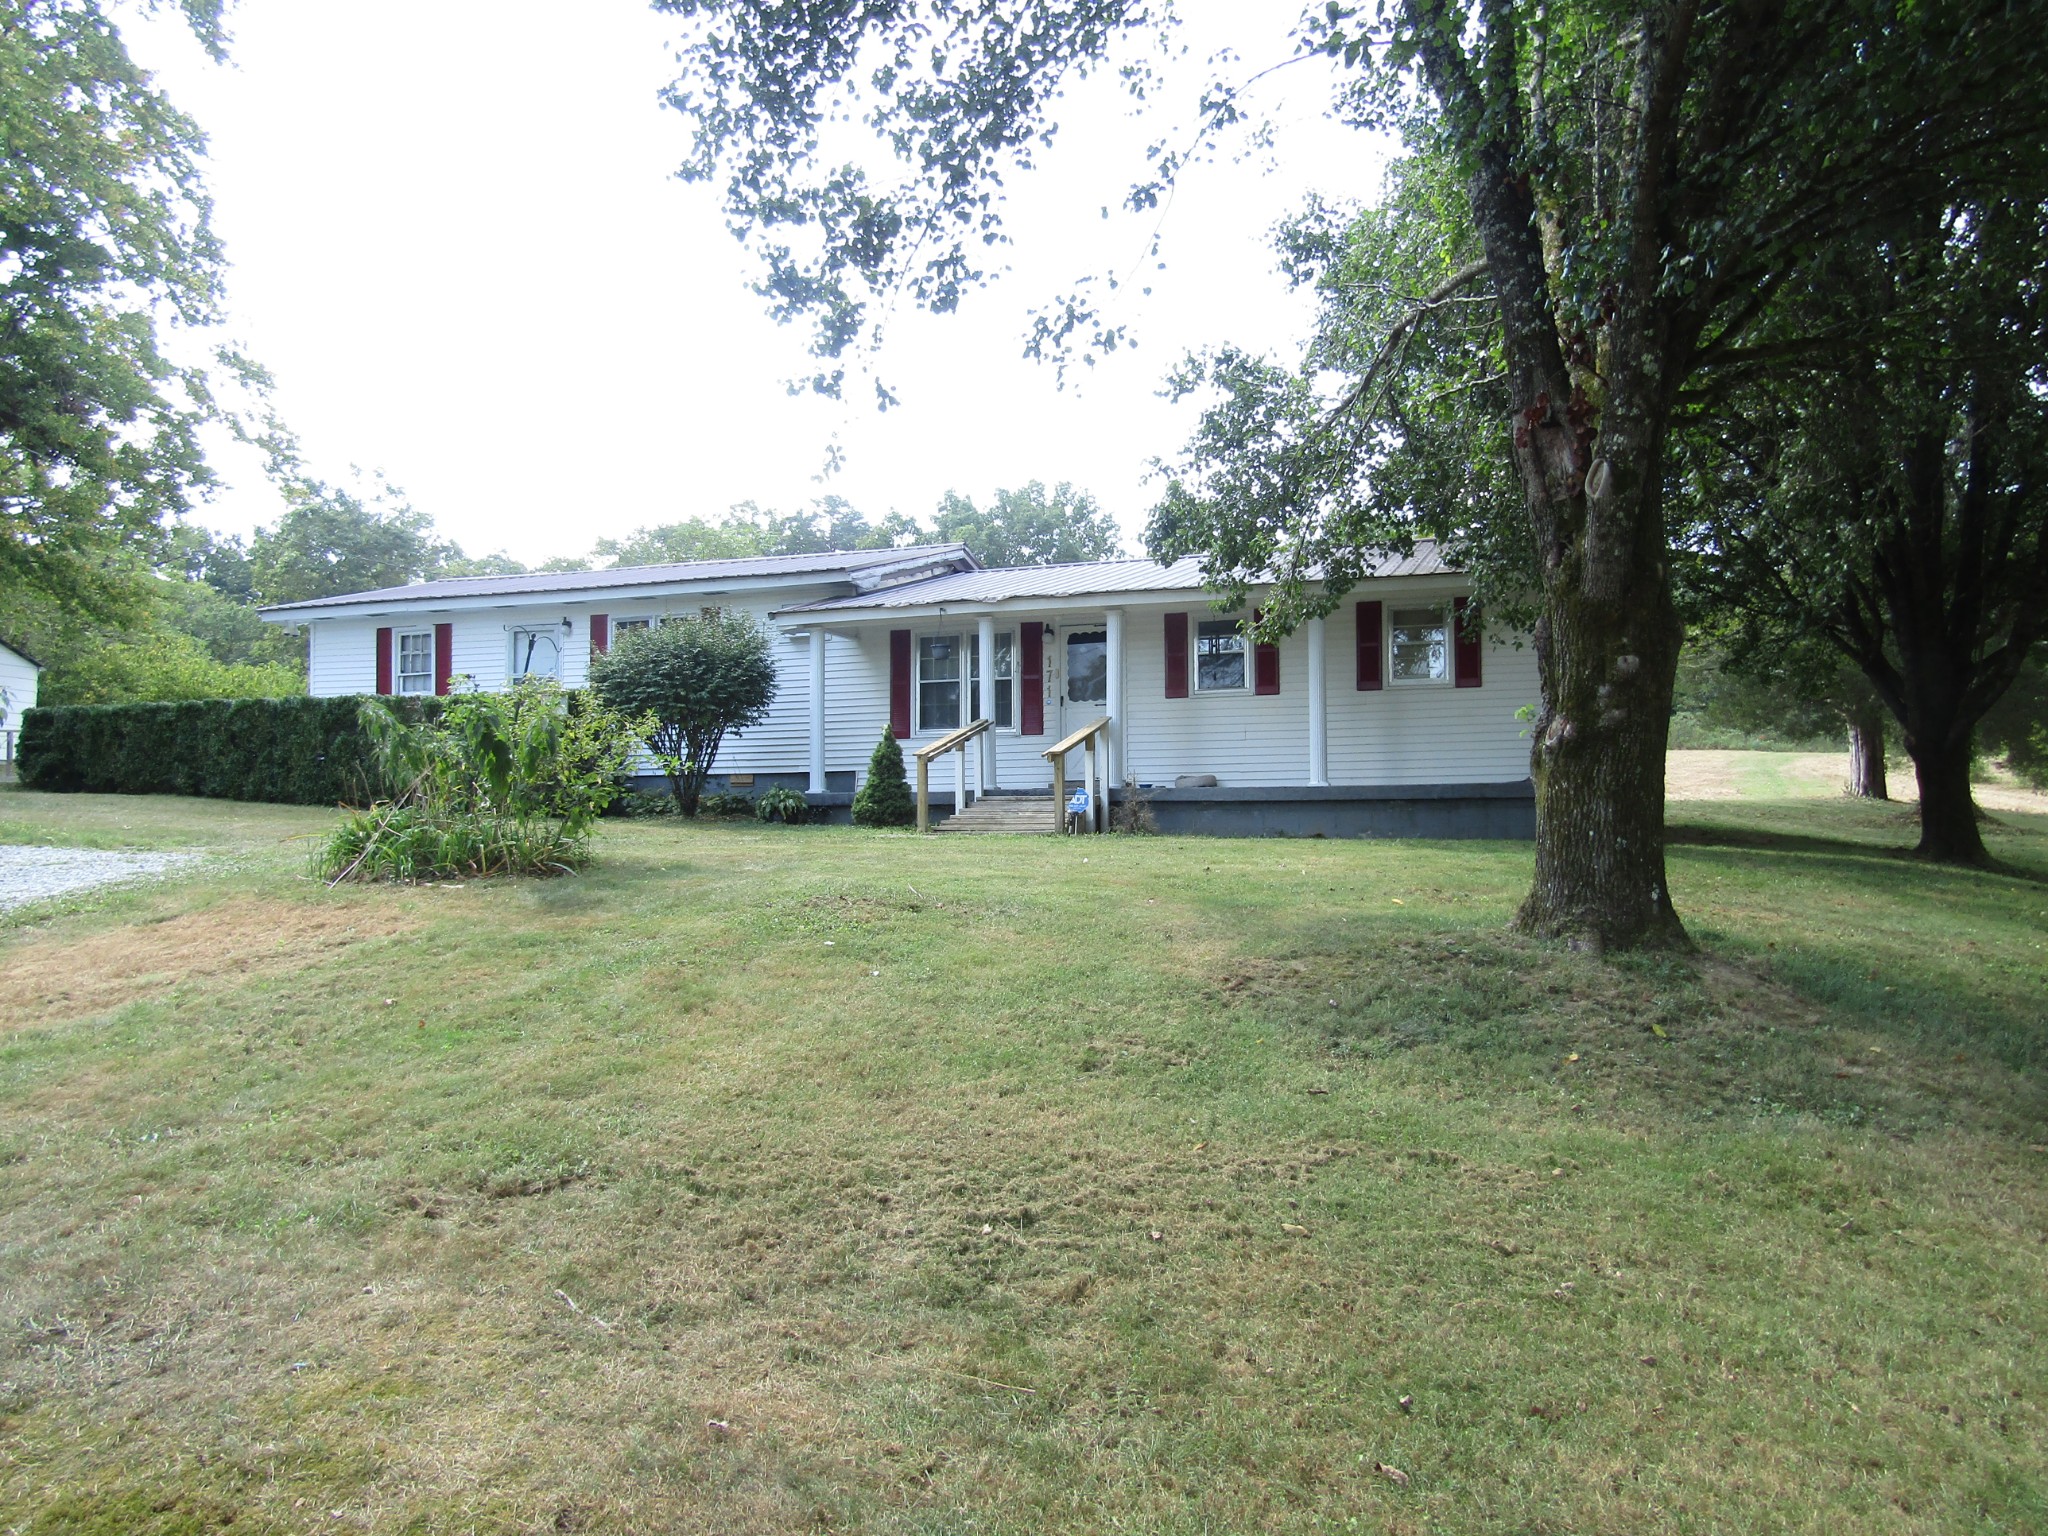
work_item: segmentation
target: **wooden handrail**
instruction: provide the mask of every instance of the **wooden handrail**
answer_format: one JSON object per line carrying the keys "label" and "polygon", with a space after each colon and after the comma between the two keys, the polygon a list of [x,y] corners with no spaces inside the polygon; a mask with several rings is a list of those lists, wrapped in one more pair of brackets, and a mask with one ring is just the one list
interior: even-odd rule
{"label": "wooden handrail", "polygon": [[[1112,723],[1106,715],[1082,727],[1055,745],[1043,750],[1042,754],[1052,765],[1054,784],[1054,831],[1062,830],[1066,823],[1066,762],[1068,753],[1080,746],[1086,746],[1085,785],[1095,785],[1098,740]],[[1106,808],[1096,801],[1107,796],[1106,784],[1099,797],[1092,796],[1088,811],[1088,829],[1092,831],[1106,828]]]}
{"label": "wooden handrail", "polygon": [[982,717],[923,747],[914,750],[916,771],[916,826],[920,834],[929,830],[929,768],[932,761],[950,752],[959,751],[962,755],[956,766],[955,812],[965,809],[966,749],[969,743],[989,730],[992,722]]}
{"label": "wooden handrail", "polygon": [[1090,737],[1107,729],[1111,722],[1108,716],[1099,718],[1076,731],[1055,745],[1043,750],[1042,756],[1050,760],[1064,755],[1079,746]]}
{"label": "wooden handrail", "polygon": [[991,728],[992,722],[985,718],[974,721],[925,746],[914,749],[915,760],[928,762],[950,751],[958,750],[968,742]]}

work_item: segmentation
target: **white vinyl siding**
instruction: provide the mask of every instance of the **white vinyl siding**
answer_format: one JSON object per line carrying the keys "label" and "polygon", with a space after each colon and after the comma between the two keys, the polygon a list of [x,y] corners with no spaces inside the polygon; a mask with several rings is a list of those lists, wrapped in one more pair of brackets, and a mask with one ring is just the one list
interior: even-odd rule
{"label": "white vinyl siding", "polygon": [[36,705],[40,673],[35,665],[8,647],[0,645],[0,696],[0,729],[19,730],[23,712]]}
{"label": "white vinyl siding", "polygon": [[[1482,688],[1422,687],[1361,691],[1355,687],[1356,603],[1371,596],[1391,608],[1450,602],[1452,593],[1439,581],[1417,590],[1355,589],[1324,622],[1328,777],[1333,786],[1519,782],[1529,775],[1529,743],[1517,710],[1539,699],[1539,685],[1533,649],[1490,638],[1485,642]],[[1247,692],[1181,699],[1164,698],[1164,605],[1126,608],[1125,741],[1122,771],[1145,783],[1170,786],[1180,774],[1214,774],[1223,787],[1306,785],[1308,773],[1307,633],[1300,630],[1279,643],[1280,694],[1262,696]],[[1181,602],[1171,608],[1190,613],[1190,630],[1205,617],[1199,605]]]}
{"label": "white vinyl siding", "polygon": [[[1539,698],[1534,651],[1490,638],[1485,643],[1483,688],[1416,686],[1361,692],[1355,688],[1355,611],[1360,598],[1379,599],[1388,611],[1448,603],[1458,586],[1439,578],[1380,583],[1349,595],[1325,624],[1329,779],[1336,785],[1517,782],[1527,778],[1529,745],[1515,711]],[[1214,773],[1225,786],[1301,785],[1307,782],[1307,639],[1299,632],[1279,645],[1281,692],[1263,697],[1246,688],[1179,699],[1164,698],[1164,613],[1189,613],[1191,696],[1198,625],[1219,618],[1191,594],[1124,604],[1123,768],[1142,782],[1170,785],[1181,774]],[[701,600],[687,593],[662,601],[607,601],[582,595],[517,606],[310,621],[310,691],[319,696],[374,692],[377,627],[430,632],[435,622],[452,624],[452,673],[490,691],[507,685],[515,630],[550,626],[561,636],[561,679],[578,687],[587,679],[589,618],[607,612],[615,637],[634,621],[698,609]],[[846,620],[826,637],[826,763],[829,772],[862,774],[889,713],[889,634],[892,627],[959,635],[971,658],[976,617],[961,613],[936,626],[878,619]],[[793,614],[770,632],[780,688],[767,719],[723,744],[716,772],[803,774],[809,765],[809,648],[803,616]],[[1040,752],[1060,736],[1061,709],[1048,687],[1045,734],[1025,737],[1009,727],[992,737],[1000,787],[1046,786],[1051,774]],[[767,613],[828,595],[834,588],[815,585],[757,594],[730,605],[766,622]],[[1057,618],[1012,611],[999,617],[998,656],[1007,645],[1014,674],[1023,626]],[[998,708],[1014,723],[1019,709],[1015,677],[1005,689]],[[1048,683],[1059,679],[1056,633],[1045,642]],[[970,709],[972,660],[962,666],[963,710]],[[1099,629],[1098,617],[1083,613],[1067,627]]]}

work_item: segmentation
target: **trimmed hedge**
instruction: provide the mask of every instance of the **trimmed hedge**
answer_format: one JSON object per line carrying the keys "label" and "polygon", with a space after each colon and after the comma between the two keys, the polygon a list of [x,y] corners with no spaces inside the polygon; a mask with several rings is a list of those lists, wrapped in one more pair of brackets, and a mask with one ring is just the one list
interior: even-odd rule
{"label": "trimmed hedge", "polygon": [[[322,805],[366,803],[372,796],[371,751],[358,717],[361,696],[41,707],[25,711],[18,746],[18,777],[23,786],[44,791],[183,795],[239,800]],[[430,697],[386,699],[412,720],[438,715],[443,701]]]}

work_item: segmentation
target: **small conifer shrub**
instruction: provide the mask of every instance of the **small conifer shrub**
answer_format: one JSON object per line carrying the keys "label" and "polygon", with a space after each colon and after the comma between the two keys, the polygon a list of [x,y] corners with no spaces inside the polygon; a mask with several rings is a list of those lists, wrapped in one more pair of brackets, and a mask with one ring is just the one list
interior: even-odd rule
{"label": "small conifer shrub", "polygon": [[903,755],[890,727],[886,726],[872,756],[866,780],[854,798],[851,817],[857,826],[896,827],[911,825],[915,818],[915,808],[905,774]]}

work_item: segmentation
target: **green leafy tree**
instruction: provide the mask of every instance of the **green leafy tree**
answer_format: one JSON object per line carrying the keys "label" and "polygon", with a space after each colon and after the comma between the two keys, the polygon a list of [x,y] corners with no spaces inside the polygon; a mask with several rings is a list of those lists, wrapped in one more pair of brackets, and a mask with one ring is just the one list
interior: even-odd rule
{"label": "green leafy tree", "polygon": [[[200,444],[200,428],[220,416],[205,369],[175,361],[159,346],[162,323],[200,329],[218,321],[223,261],[200,168],[204,137],[135,66],[108,11],[98,0],[0,0],[0,316],[0,586],[31,585],[95,613],[121,607],[120,574],[105,563],[110,551],[152,545],[166,516],[184,511],[213,483]],[[182,8],[202,41],[219,56],[219,0],[191,0]]]}
{"label": "green leafy tree", "polygon": [[1895,719],[1918,781],[1922,856],[1955,863],[1986,861],[1971,785],[1977,730],[2048,637],[2048,298],[2040,279],[2048,260],[2048,185],[2037,202],[1963,202],[1937,220],[1901,221],[1881,247],[1834,264],[1789,305],[1788,328],[1836,327],[1845,337],[1825,375],[1777,374],[1740,392],[1741,419],[1679,440],[1693,525],[1692,577],[1710,602],[1733,617],[1740,648],[1767,657],[1818,644],[1852,666]]}
{"label": "green leafy tree", "polygon": [[726,735],[765,719],[778,687],[767,633],[748,615],[718,610],[627,633],[590,667],[590,687],[600,701],[623,715],[652,722],[645,739],[668,779],[679,812],[687,817],[696,815],[704,784]]}
{"label": "green leafy tree", "polygon": [[[2025,12],[2000,0],[1663,3],[1454,6],[1437,0],[1311,8],[1300,33],[1304,56],[1329,62],[1344,114],[1366,124],[1406,121],[1413,146],[1447,156],[1480,257],[1450,275],[1488,286],[1505,397],[1489,450],[1511,469],[1519,536],[1529,553],[1542,703],[1531,734],[1538,807],[1535,880],[1518,919],[1527,930],[1618,947],[1686,944],[1663,871],[1663,757],[1681,634],[1664,502],[1673,418],[1797,352],[1810,358],[1827,338],[1772,332],[1778,296],[1836,248],[1867,239],[1877,214],[1949,206],[1963,188],[2006,190],[2035,172],[2048,148],[2048,40]],[[1134,58],[1158,41],[1170,8],[1121,0],[881,0],[862,6],[656,0],[685,24],[682,70],[668,97],[695,129],[686,177],[721,182],[729,221],[765,266],[761,287],[778,315],[813,321],[819,389],[839,389],[846,350],[873,335],[870,306],[887,295],[945,312],[986,277],[985,252],[1005,239],[1002,183],[1056,133],[1061,93],[1096,69],[1143,93],[1154,79]],[[1039,350],[1117,345],[1120,333],[1081,300],[1041,314],[1032,342]],[[826,148],[827,123],[866,125],[898,161],[877,177]],[[1345,398],[1352,413],[1369,413],[1403,345],[1390,327],[1385,364],[1369,364]],[[1162,152],[1128,202],[1155,206],[1185,157]],[[1204,99],[1206,123],[1235,122],[1240,98],[1224,88]],[[1417,310],[1438,315],[1462,284],[1420,291]]]}
{"label": "green leafy tree", "polygon": [[272,663],[227,664],[216,659],[201,640],[182,632],[158,630],[127,639],[101,641],[84,646],[60,665],[52,665],[38,699],[48,705],[171,702],[204,699],[274,698],[304,695],[305,675],[296,665]]}
{"label": "green leafy tree", "polygon": [[373,486],[360,491],[323,482],[291,463],[275,476],[287,508],[275,523],[257,531],[249,548],[249,566],[254,589],[264,604],[287,603],[405,584],[438,574],[461,551],[436,537],[430,516],[412,507],[402,493],[378,475]]}
{"label": "green leafy tree", "polygon": [[1063,480],[1049,492],[1042,482],[1034,480],[1014,490],[998,489],[985,510],[968,497],[948,491],[935,514],[930,537],[935,541],[964,543],[983,565],[994,567],[1031,566],[1110,559],[1122,555],[1121,534],[1113,518],[1101,509],[1093,496]]}
{"label": "green leafy tree", "polygon": [[923,533],[914,520],[893,512],[874,522],[843,498],[830,494],[803,510],[786,514],[763,508],[750,501],[737,504],[717,523],[693,519],[638,529],[622,540],[602,539],[594,546],[594,557],[611,565],[621,566],[881,548],[914,541]]}
{"label": "green leafy tree", "polygon": [[2048,791],[2048,655],[2038,646],[2034,655],[1980,724],[1979,745],[1985,752],[1999,758],[2019,778],[2037,790]]}
{"label": "green leafy tree", "polygon": [[898,827],[911,825],[915,818],[915,807],[907,781],[902,750],[890,727],[886,725],[872,754],[865,781],[855,795],[852,808],[852,819],[855,825],[873,827]]}

